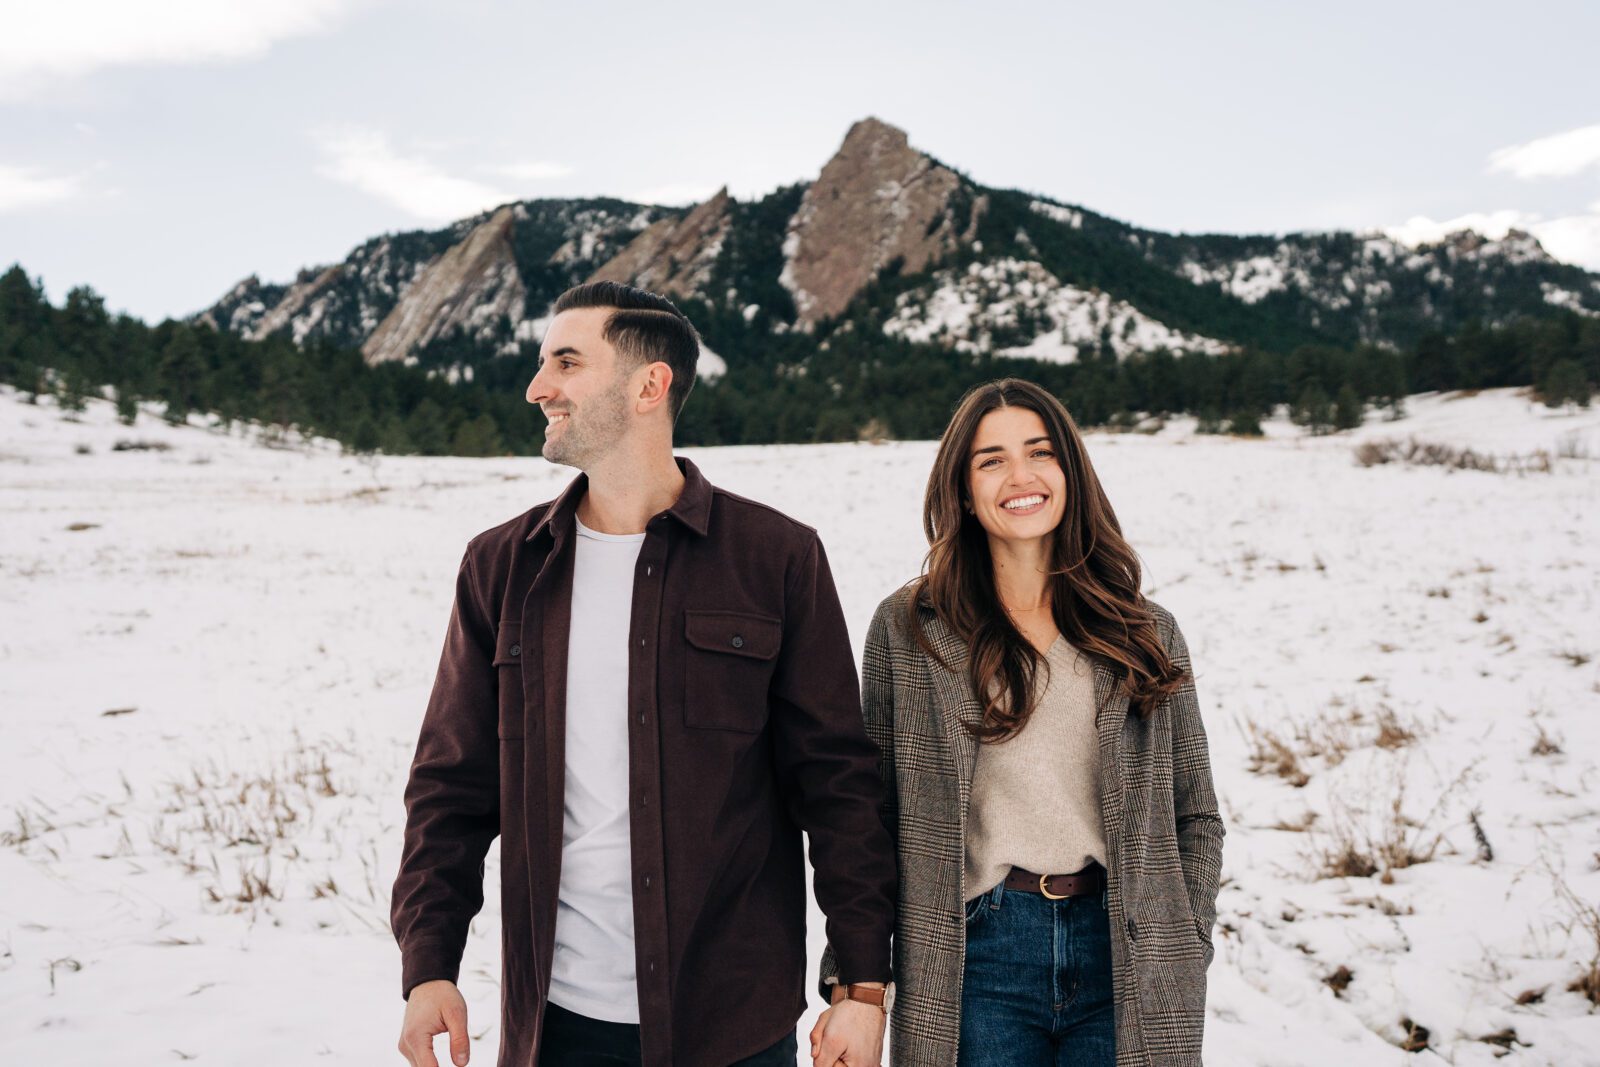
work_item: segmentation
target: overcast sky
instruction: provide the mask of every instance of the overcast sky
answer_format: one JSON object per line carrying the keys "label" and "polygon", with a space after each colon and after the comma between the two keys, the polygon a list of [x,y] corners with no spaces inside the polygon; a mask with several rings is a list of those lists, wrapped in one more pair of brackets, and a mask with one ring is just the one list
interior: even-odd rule
{"label": "overcast sky", "polygon": [[19,261],[59,301],[70,285],[90,283],[115,307],[151,320],[201,310],[247,274],[285,281],[299,268],[339,260],[358,242],[385,231],[432,227],[508,199],[605,194],[661,203],[691,203],[727,184],[742,199],[815,175],[856,119],[872,114],[908,130],[913,144],[988,185],[1028,189],[1152,228],[1202,233],[1398,227],[1414,239],[1465,219],[1493,232],[1530,227],[1555,255],[1600,271],[1600,4],[1572,3],[1093,3],[646,3],[576,4],[346,0],[0,0],[0,266]]}

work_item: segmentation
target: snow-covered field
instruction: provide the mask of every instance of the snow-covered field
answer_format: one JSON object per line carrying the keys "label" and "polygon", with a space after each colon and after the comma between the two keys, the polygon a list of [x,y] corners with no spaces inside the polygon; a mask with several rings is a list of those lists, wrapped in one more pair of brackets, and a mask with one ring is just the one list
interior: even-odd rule
{"label": "snow-covered field", "polygon": [[[401,789],[439,647],[460,551],[471,535],[552,496],[571,474],[538,460],[354,459],[327,447],[281,451],[200,427],[120,426],[100,403],[77,419],[0,393],[0,1028],[7,1063],[397,1064],[398,957],[385,923],[402,822]],[[1556,458],[1550,473],[1504,474],[1354,463],[1355,440],[1410,435],[1506,455],[1542,449],[1600,457],[1600,411],[1557,415],[1505,390],[1466,398],[1413,397],[1406,420],[1316,440],[1273,422],[1266,442],[1200,437],[1181,419],[1154,436],[1091,434],[1090,447],[1128,534],[1146,563],[1148,592],[1178,614],[1193,650],[1228,834],[1206,1059],[1220,1067],[1425,1063],[1600,1064],[1600,1013],[1569,986],[1600,950],[1578,913],[1600,903],[1600,459]],[[692,449],[711,480],[776,505],[822,530],[857,643],[876,601],[915,572],[922,552],[918,509],[932,444]],[[494,1061],[498,924],[491,893],[463,969],[477,1064]],[[1426,856],[1433,858],[1377,877],[1319,877],[1321,858],[1342,842]],[[1426,1051],[1405,1053],[1404,1018],[1426,1030]],[[119,439],[166,443],[169,451],[112,451]],[[1256,760],[1273,740],[1282,774]]]}

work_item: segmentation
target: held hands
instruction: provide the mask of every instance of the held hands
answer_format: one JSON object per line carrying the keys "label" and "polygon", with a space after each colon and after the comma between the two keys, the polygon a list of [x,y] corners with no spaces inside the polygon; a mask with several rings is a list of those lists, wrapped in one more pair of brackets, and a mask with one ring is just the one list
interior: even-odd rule
{"label": "held hands", "polygon": [[407,1002],[398,1048],[412,1067],[440,1067],[433,1051],[433,1038],[438,1034],[448,1032],[451,1057],[456,1067],[464,1067],[469,1057],[469,1037],[467,1031],[467,1011],[464,999],[454,983],[443,979],[420,983],[411,992]]}
{"label": "held hands", "polygon": [[810,1034],[811,1052],[813,1067],[880,1067],[886,1018],[882,1009],[874,1005],[846,999],[846,989],[841,985],[834,988],[832,1006],[824,1010]]}

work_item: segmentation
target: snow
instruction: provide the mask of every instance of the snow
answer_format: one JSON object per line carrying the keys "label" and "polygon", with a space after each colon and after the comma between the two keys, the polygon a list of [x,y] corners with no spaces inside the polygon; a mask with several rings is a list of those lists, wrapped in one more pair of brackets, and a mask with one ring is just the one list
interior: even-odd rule
{"label": "snow", "polygon": [[1600,313],[1585,306],[1581,294],[1549,282],[1542,282],[1541,288],[1545,302],[1555,306],[1565,308],[1585,316],[1596,316]]}
{"label": "snow", "polygon": [[[466,540],[556,493],[573,473],[538,459],[354,458],[325,443],[274,449],[253,435],[162,424],[147,413],[125,428],[99,400],[77,422],[0,390],[0,963],[8,1060],[63,1065],[197,1061],[235,1065],[398,1063],[398,955],[385,926],[402,825],[401,793]],[[1595,951],[1560,898],[1553,871],[1585,902],[1599,899],[1600,613],[1600,473],[1594,459],[1556,458],[1552,473],[1518,476],[1353,463],[1359,440],[1411,436],[1505,454],[1600,454],[1600,409],[1556,414],[1501,390],[1408,399],[1406,418],[1316,439],[1274,419],[1264,441],[1201,437],[1181,418],[1153,434],[1089,434],[1089,450],[1145,571],[1146,591],[1180,618],[1193,655],[1228,839],[1207,1021],[1206,1062],[1226,1067],[1491,1062],[1498,1049],[1477,1039],[1512,1027],[1510,1065],[1600,1064],[1600,1014],[1566,986]],[[877,600],[915,573],[923,550],[918,510],[933,443],[685,449],[716,483],[774,504],[822,532],[857,649]],[[1339,813],[1356,824],[1384,822],[1402,780],[1404,814],[1443,840],[1434,859],[1380,878],[1316,878],[1313,858]],[[498,902],[491,887],[462,969],[477,1063],[493,1063],[498,1034]],[[1302,757],[1305,786],[1249,771],[1248,725],[1354,738],[1348,753]],[[1375,748],[1372,729],[1384,706],[1418,735],[1408,746]],[[1402,1015],[1428,1027],[1435,1055],[1398,1052]],[[1476,811],[1495,858],[1479,860],[1468,815]],[[1322,980],[1342,964],[1355,975],[1340,998]],[[282,899],[237,900],[258,876]],[[111,451],[118,439],[166,444],[169,451]],[[1309,831],[1275,830],[1316,812]],[[1541,732],[1561,751],[1533,754]]]}
{"label": "snow", "polygon": [[1056,204],[1036,199],[1031,201],[1029,207],[1033,212],[1067,225],[1075,229],[1081,229],[1083,224],[1083,217],[1081,212]]}
{"label": "snow", "polygon": [[1288,250],[1280,244],[1276,256],[1260,255],[1207,268],[1194,261],[1186,261],[1181,266],[1182,273],[1196,284],[1219,284],[1224,290],[1250,305],[1285,288],[1285,267],[1283,262]]}
{"label": "snow", "polygon": [[[884,323],[884,334],[912,341],[944,343],[962,352],[987,353],[1068,363],[1078,358],[1081,345],[1098,346],[1103,331],[1109,327],[1111,348],[1120,358],[1134,352],[1162,349],[1221,353],[1229,347],[1222,342],[1174,330],[1098,290],[1085,290],[1063,283],[1037,262],[1006,258],[990,262],[974,262],[961,271],[947,269],[935,273],[930,286],[899,295],[894,314]],[[997,347],[995,333],[1016,330],[1023,321],[1045,327],[1024,345]]]}
{"label": "snow", "polygon": [[727,368],[725,360],[707,346],[702,341],[696,367],[696,377],[700,380],[713,380],[721,377],[726,374]]}

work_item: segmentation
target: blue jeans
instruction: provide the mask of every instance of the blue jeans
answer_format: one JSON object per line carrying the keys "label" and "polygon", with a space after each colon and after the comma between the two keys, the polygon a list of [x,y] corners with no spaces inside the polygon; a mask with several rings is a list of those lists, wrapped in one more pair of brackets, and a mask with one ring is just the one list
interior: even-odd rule
{"label": "blue jeans", "polygon": [[1005,891],[1003,883],[968,904],[966,912],[966,954],[960,1025],[959,1067],[1044,1067],[1113,1067],[1116,1058],[1110,933],[1103,893],[1053,900],[1036,893]]}

